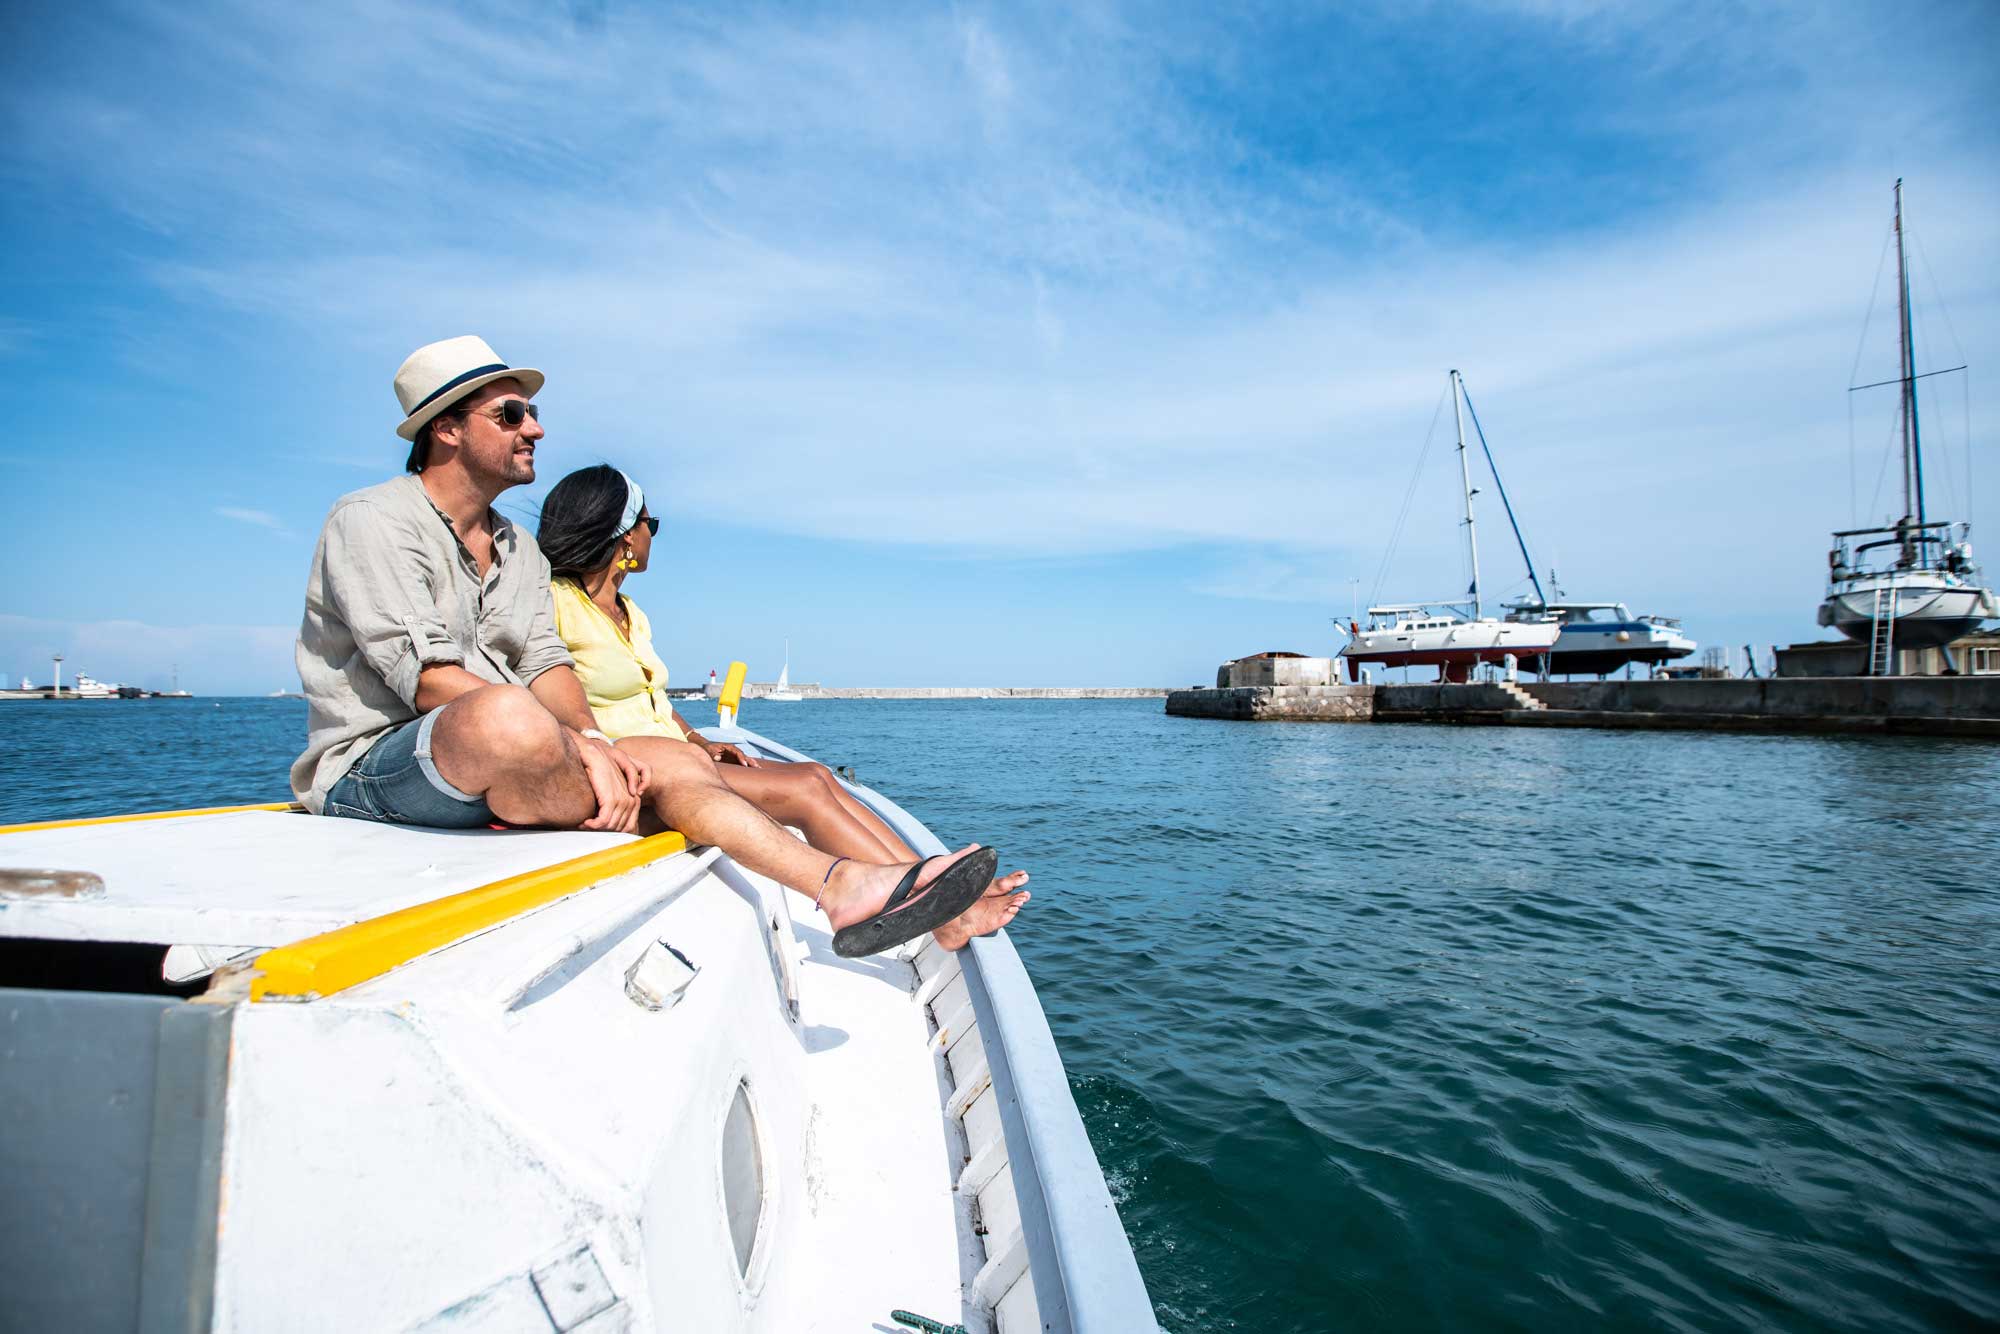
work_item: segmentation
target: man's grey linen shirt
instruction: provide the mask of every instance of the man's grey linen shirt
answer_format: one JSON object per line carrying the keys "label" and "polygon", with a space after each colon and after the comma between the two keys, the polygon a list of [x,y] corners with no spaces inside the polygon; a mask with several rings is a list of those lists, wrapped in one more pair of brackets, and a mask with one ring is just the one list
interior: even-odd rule
{"label": "man's grey linen shirt", "polygon": [[416,475],[406,475],[341,497],[325,521],[311,566],[296,661],[309,706],[309,744],[290,772],[293,793],[309,810],[320,814],[327,793],[378,738],[421,714],[415,702],[422,667],[455,663],[490,683],[527,685],[548,668],[573,664],[555,625],[549,565],[531,536],[493,512],[494,559],[483,581],[475,563]]}

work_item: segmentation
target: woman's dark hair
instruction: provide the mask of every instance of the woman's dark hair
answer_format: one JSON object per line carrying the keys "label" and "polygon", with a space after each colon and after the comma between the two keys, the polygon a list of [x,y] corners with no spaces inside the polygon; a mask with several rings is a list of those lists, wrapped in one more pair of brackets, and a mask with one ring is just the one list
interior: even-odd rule
{"label": "woman's dark hair", "polygon": [[607,567],[623,531],[618,528],[629,494],[624,476],[610,465],[598,465],[573,472],[557,482],[542,504],[537,541],[555,576],[576,579]]}

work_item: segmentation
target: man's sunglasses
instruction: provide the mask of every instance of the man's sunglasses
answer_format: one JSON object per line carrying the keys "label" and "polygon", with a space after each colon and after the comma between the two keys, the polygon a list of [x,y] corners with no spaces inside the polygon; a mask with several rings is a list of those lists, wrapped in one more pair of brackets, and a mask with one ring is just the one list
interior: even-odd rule
{"label": "man's sunglasses", "polygon": [[521,399],[507,399],[494,404],[490,404],[479,410],[484,411],[497,407],[497,419],[509,427],[519,427],[528,417],[539,421],[539,411],[538,406]]}

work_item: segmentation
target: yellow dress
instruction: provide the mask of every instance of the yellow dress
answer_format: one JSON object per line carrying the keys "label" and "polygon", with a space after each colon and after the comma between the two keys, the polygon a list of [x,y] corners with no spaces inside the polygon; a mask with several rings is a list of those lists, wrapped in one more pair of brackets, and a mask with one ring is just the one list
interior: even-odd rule
{"label": "yellow dress", "polygon": [[649,620],[631,599],[620,594],[630,625],[630,637],[573,580],[557,579],[552,582],[556,627],[570,652],[600,730],[615,739],[631,736],[660,736],[678,740],[686,739],[673,719],[671,703],[667,696],[668,670],[652,646]]}

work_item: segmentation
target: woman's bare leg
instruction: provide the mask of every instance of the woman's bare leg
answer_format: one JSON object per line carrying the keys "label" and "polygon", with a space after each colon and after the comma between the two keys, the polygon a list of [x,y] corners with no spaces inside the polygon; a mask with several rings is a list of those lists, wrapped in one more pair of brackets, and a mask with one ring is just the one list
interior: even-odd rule
{"label": "woman's bare leg", "polygon": [[814,762],[789,767],[808,770],[848,812],[855,819],[866,827],[881,843],[895,854],[894,860],[908,860],[918,855],[893,830],[884,820],[856,798],[844,787],[827,767]]}
{"label": "woman's bare leg", "polygon": [[797,826],[813,846],[831,854],[878,863],[905,863],[919,858],[899,840],[883,841],[832,795],[806,765],[769,764],[751,768],[730,764],[717,764],[716,774],[730,789],[779,822]]}

